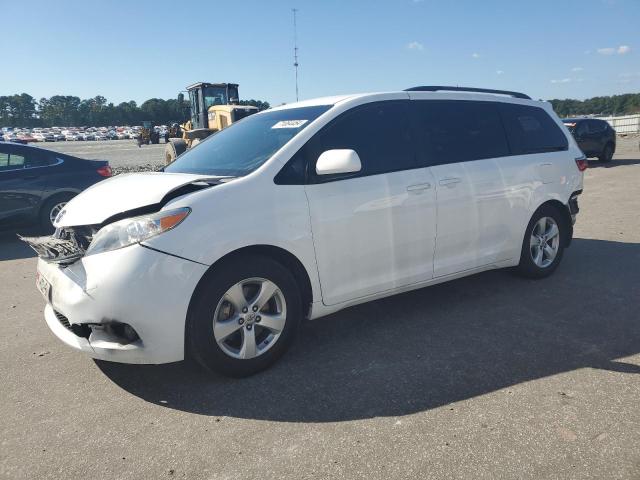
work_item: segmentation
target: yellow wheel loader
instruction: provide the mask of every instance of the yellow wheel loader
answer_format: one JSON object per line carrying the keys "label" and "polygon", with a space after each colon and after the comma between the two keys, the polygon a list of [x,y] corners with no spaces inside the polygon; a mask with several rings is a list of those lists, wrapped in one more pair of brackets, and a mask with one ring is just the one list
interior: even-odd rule
{"label": "yellow wheel loader", "polygon": [[238,84],[226,83],[220,83],[216,84],[200,82],[187,87],[190,105],[190,119],[179,127],[182,132],[182,138],[170,138],[165,148],[165,164],[167,165],[174,161],[177,157],[189,148],[193,147],[208,136],[221,130],[241,119],[258,112],[258,108],[254,106],[245,106],[239,105]]}

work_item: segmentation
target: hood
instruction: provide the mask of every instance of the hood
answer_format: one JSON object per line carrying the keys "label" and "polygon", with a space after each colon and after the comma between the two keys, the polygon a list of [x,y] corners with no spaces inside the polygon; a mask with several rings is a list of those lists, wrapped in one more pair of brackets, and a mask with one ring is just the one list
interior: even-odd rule
{"label": "hood", "polygon": [[122,174],[95,184],[72,199],[59,214],[56,220],[56,227],[64,227],[101,224],[107,219],[126,212],[150,206],[161,206],[172,198],[196,190],[209,187],[218,183],[223,177],[215,177],[190,174],[154,172],[142,173]]}

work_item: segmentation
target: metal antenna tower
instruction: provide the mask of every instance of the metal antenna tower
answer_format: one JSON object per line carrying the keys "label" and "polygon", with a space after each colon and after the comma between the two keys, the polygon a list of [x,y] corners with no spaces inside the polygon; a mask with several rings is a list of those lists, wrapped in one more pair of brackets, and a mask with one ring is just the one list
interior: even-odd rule
{"label": "metal antenna tower", "polygon": [[299,67],[298,58],[297,35],[297,8],[292,8],[293,16],[294,38],[294,63],[293,65],[295,69],[295,79],[296,97],[296,101],[300,100],[299,99],[298,80],[298,65]]}

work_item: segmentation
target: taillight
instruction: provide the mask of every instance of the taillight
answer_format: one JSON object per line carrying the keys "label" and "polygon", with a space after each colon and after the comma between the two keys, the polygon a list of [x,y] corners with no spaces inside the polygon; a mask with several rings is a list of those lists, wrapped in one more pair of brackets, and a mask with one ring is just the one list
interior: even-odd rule
{"label": "taillight", "polygon": [[110,166],[108,165],[107,165],[97,169],[97,173],[102,176],[105,177],[111,177],[112,175],[112,170]]}
{"label": "taillight", "polygon": [[588,161],[586,157],[582,156],[575,159],[576,164],[578,168],[581,172],[585,171],[588,167]]}

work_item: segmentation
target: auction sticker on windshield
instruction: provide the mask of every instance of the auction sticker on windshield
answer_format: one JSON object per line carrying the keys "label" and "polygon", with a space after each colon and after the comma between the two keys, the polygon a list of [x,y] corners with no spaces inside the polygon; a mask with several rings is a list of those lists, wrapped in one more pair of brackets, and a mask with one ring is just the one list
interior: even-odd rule
{"label": "auction sticker on windshield", "polygon": [[270,128],[274,129],[291,128],[295,129],[299,128],[308,122],[308,120],[284,120],[278,122]]}

